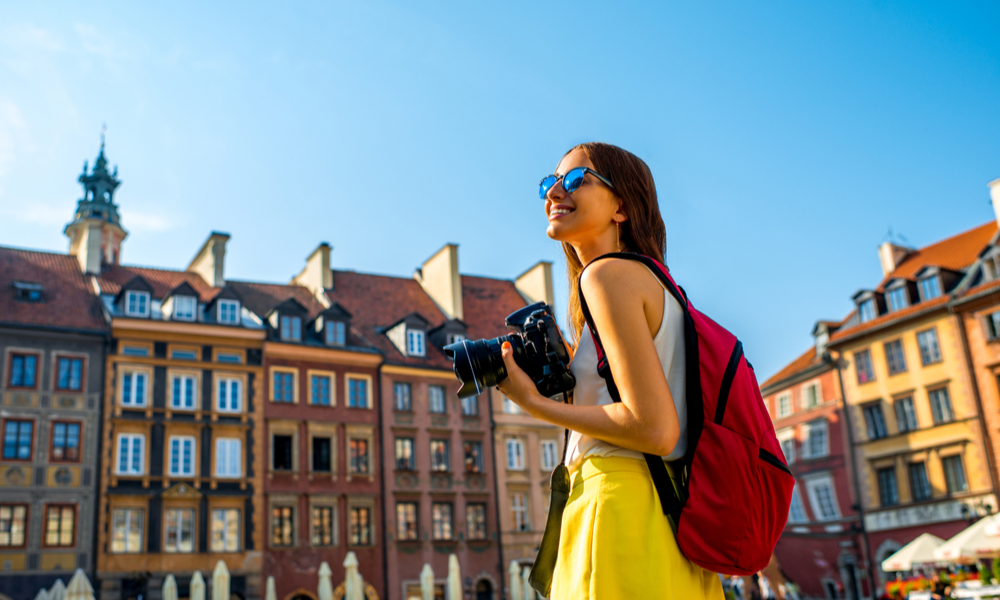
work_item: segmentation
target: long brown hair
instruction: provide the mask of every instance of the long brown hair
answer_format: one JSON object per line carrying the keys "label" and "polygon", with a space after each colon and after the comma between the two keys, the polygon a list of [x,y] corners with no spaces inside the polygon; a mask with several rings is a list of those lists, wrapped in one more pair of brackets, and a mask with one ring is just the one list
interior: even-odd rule
{"label": "long brown hair", "polygon": [[[572,147],[566,154],[581,148],[586,154],[597,172],[610,180],[614,186],[613,193],[622,203],[622,209],[627,217],[626,221],[620,224],[620,242],[622,251],[643,254],[663,263],[666,246],[666,230],[659,208],[654,181],[650,170],[646,163],[632,153],[611,144],[596,142],[589,142]],[[585,320],[578,295],[578,280],[584,266],[574,248],[569,243],[562,243],[566,259],[569,286],[568,319],[575,333],[575,339],[579,340]]]}

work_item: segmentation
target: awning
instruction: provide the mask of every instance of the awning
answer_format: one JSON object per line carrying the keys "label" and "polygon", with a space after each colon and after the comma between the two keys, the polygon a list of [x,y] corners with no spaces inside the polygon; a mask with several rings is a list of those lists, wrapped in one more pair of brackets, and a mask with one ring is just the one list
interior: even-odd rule
{"label": "awning", "polygon": [[881,563],[882,570],[886,572],[909,571],[916,565],[935,563],[934,551],[945,542],[940,538],[928,533],[923,533]]}

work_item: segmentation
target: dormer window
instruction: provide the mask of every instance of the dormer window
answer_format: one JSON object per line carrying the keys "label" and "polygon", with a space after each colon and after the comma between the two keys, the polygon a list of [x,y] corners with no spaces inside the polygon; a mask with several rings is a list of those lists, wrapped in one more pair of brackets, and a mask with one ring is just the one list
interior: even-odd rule
{"label": "dormer window", "polygon": [[901,310],[907,307],[909,304],[906,285],[905,282],[901,285],[893,288],[886,292],[886,296],[888,303],[888,308],[889,312],[893,312]]}
{"label": "dormer window", "polygon": [[150,301],[149,303],[150,293],[143,291],[129,290],[126,294],[125,312],[127,316],[132,316],[145,317],[149,316]]}
{"label": "dormer window", "polygon": [[297,316],[282,315],[280,318],[280,336],[283,341],[301,341],[301,318]]}
{"label": "dormer window", "polygon": [[190,296],[174,296],[174,311],[173,318],[177,320],[190,321],[194,321],[197,307],[197,299]]}
{"label": "dormer window", "polygon": [[463,341],[467,339],[465,335],[459,334],[448,334],[447,338],[447,345],[448,345]]}
{"label": "dormer window", "polygon": [[346,323],[342,321],[327,321],[325,329],[325,342],[328,345],[343,346],[346,344]]}
{"label": "dormer window", "polygon": [[918,284],[920,291],[921,300],[926,301],[941,296],[941,290],[939,275],[935,274],[930,276],[919,279]]}
{"label": "dormer window", "polygon": [[220,299],[217,304],[217,320],[219,323],[232,324],[239,324],[240,302],[235,300]]}
{"label": "dormer window", "polygon": [[983,262],[984,276],[987,281],[992,281],[1000,278],[1000,254],[995,247],[989,255],[983,258]]}
{"label": "dormer window", "polygon": [[411,356],[424,356],[425,352],[424,331],[408,329],[407,332],[407,354]]}
{"label": "dormer window", "polygon": [[876,307],[874,298],[869,298],[858,303],[859,317],[861,322],[864,323],[875,319],[877,315]]}
{"label": "dormer window", "polygon": [[43,286],[39,284],[33,283],[14,281],[12,283],[15,293],[15,300],[25,302],[43,302],[45,299]]}

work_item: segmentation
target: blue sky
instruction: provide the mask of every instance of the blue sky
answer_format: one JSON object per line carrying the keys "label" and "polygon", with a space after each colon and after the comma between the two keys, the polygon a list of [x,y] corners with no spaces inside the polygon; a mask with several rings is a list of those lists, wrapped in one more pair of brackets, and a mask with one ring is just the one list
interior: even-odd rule
{"label": "blue sky", "polygon": [[128,3],[5,3],[0,9],[0,245],[66,251],[65,226],[81,193],[75,177],[97,153],[101,123],[107,122],[107,152],[124,182],[117,197],[129,235],[122,252],[126,263],[183,269],[211,230],[229,231],[228,277],[286,282],[320,241],[332,243],[334,267],[405,276],[446,242],[459,243],[461,271],[511,279],[542,258],[556,262],[559,313],[566,298],[561,249],[547,237],[536,185],[572,144],[593,139],[616,143],[647,160],[655,176],[668,232],[668,262],[696,305],[736,332],[764,378],[809,347],[813,321],[847,314],[852,293],[881,279],[876,250],[891,229],[918,247],[993,219],[986,183],[1000,176],[1000,6],[995,2],[920,3],[882,0],[802,3],[384,2],[177,4],[168,9]]}

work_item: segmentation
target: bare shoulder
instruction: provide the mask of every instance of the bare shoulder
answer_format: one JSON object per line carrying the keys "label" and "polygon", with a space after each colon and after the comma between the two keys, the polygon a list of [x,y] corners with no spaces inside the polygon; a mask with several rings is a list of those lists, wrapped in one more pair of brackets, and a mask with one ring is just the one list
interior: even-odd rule
{"label": "bare shoulder", "polygon": [[609,258],[591,264],[584,270],[581,280],[582,291],[588,299],[600,297],[609,300],[622,302],[629,299],[641,301],[652,295],[660,292],[660,285],[645,266],[635,261],[615,258]]}

